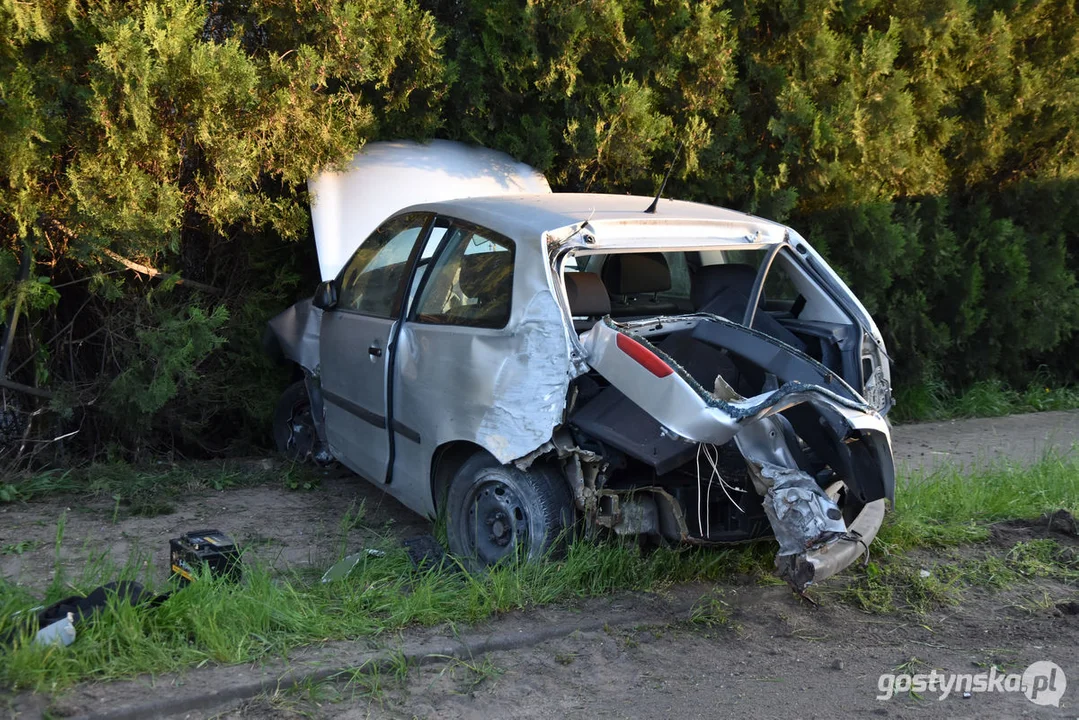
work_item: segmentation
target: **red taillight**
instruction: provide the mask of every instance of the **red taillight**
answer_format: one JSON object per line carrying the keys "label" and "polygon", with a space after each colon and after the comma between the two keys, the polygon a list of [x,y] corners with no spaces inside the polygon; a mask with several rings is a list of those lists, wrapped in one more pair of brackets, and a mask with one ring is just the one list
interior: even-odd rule
{"label": "red taillight", "polygon": [[662,378],[670,375],[674,372],[671,367],[650,350],[626,335],[618,334],[616,342],[618,348],[657,377]]}

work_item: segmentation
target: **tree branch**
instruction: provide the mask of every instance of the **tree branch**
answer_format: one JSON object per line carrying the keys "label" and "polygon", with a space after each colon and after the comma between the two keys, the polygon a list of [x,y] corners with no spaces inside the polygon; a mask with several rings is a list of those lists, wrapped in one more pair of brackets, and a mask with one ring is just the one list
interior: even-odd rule
{"label": "tree branch", "polygon": [[114,261],[135,272],[149,276],[164,279],[174,279],[178,285],[185,285],[204,292],[220,296],[224,294],[222,289],[199,282],[183,278],[176,275],[162,272],[152,267],[138,263],[123,257],[108,248],[101,248],[101,252]]}
{"label": "tree branch", "polygon": [[[101,252],[114,261],[128,269],[141,274],[162,279],[173,279],[179,285],[184,285],[214,295],[221,296],[225,293],[222,289],[196,281],[185,279],[174,274],[164,273],[150,266],[138,263],[123,257],[108,248],[101,248]],[[78,239],[77,234],[57,219],[47,216],[42,216],[39,223],[49,225],[58,231],[69,241],[74,241]]]}

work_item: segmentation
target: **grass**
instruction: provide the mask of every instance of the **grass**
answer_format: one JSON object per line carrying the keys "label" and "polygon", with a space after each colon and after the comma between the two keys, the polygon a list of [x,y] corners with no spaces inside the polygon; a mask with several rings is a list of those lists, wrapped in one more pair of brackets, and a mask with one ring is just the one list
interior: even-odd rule
{"label": "grass", "polygon": [[[389,693],[405,691],[413,669],[407,657],[400,653],[394,653],[385,661],[369,662],[359,666],[342,670],[321,681],[313,682],[309,680],[292,687],[278,688],[275,692],[257,698],[245,709],[245,714],[254,717],[266,716],[268,706],[290,717],[314,716],[307,711],[312,704],[320,708],[330,704],[366,702],[369,708],[374,705],[384,707]],[[443,660],[442,667],[432,682],[447,676],[455,687],[448,692],[455,694],[472,693],[482,686],[496,683],[504,671],[487,658],[466,660],[446,655],[435,654],[428,657]]]}
{"label": "grass", "polygon": [[913,386],[897,388],[896,405],[889,416],[896,423],[980,417],[995,417],[1012,414],[1056,410],[1067,410],[1079,408],[1079,386],[1057,386],[1042,377],[1034,381],[1024,390],[1015,390],[999,380],[980,381],[961,392],[955,392],[943,383],[932,379]]}
{"label": "grass", "polygon": [[703,598],[691,609],[690,618],[690,623],[710,628],[718,626],[724,627],[730,624],[730,606],[719,598],[714,597]]}
{"label": "grass", "polygon": [[[1050,580],[1073,589],[1079,585],[1079,555],[1074,548],[1063,546],[1053,539],[1037,539],[1018,542],[1002,556],[966,557],[959,551],[932,558],[898,556],[871,563],[861,572],[855,573],[844,587],[829,588],[826,592],[866,612],[880,614],[898,611],[926,612],[940,606],[958,604],[971,588],[1003,589],[1027,581]],[[1046,609],[1053,604],[1047,596],[1040,609]]]}
{"label": "grass", "polygon": [[[620,589],[654,589],[678,582],[721,579],[747,561],[757,563],[771,556],[769,549],[760,547],[721,551],[663,549],[644,555],[634,543],[595,544],[579,540],[570,547],[566,558],[540,563],[498,568],[483,576],[440,572],[416,572],[402,549],[387,545],[385,557],[364,556],[346,580],[325,584],[296,574],[278,578],[259,565],[247,567],[243,583],[233,584],[205,577],[176,593],[153,612],[113,603],[94,623],[80,629],[76,644],[68,648],[40,648],[29,644],[27,634],[18,639],[13,650],[0,656],[0,685],[48,692],[84,679],[108,680],[145,672],[157,673],[210,663],[237,663],[278,656],[299,645],[382,634],[411,625],[475,622],[501,612],[573,598],[605,594]],[[133,557],[126,567],[114,568],[105,563],[92,564],[79,578],[63,578],[61,564],[44,600],[48,603],[76,591],[84,592],[108,579],[129,578],[154,586],[143,567],[145,558]],[[38,604],[23,588],[0,584],[0,634],[13,625],[11,613]],[[732,560],[734,555],[747,557],[743,562]]]}
{"label": "grass", "polygon": [[1074,452],[1068,455],[1050,454],[1030,467],[1018,467],[1005,463],[991,465],[969,475],[951,466],[930,472],[915,472],[902,478],[896,490],[896,511],[889,514],[874,546],[895,554],[914,547],[942,547],[985,540],[988,534],[987,524],[1003,520],[1035,518],[1044,513],[1059,509],[1079,514],[1079,460]]}
{"label": "grass", "polygon": [[[936,606],[958,602],[964,590],[975,586],[1001,588],[1028,579],[1051,579],[1072,587],[1079,585],[1079,554],[1049,538],[1017,543],[1006,555],[970,559],[948,550],[988,540],[991,523],[1016,519],[1033,519],[1060,509],[1079,515],[1079,464],[1073,452],[1070,456],[1050,455],[1027,469],[1000,463],[968,476],[951,467],[907,476],[896,490],[896,510],[885,517],[885,523],[872,546],[872,559],[864,568],[847,570],[848,585],[827,591],[868,612],[885,613],[903,609],[922,613]],[[913,555],[924,549],[944,552],[944,558],[930,561]]]}
{"label": "grass", "polygon": [[[464,686],[464,689],[470,692],[476,690],[481,684],[494,682],[504,672],[486,656],[479,660],[472,659],[465,660],[443,655],[433,655],[446,661],[445,665],[439,673],[440,678],[448,672],[454,681]],[[463,671],[463,678],[458,675],[458,671]]]}
{"label": "grass", "polygon": [[[404,551],[387,539],[381,548],[385,556],[364,555],[347,579],[323,585],[312,573],[276,575],[252,562],[238,585],[204,576],[152,610],[113,603],[94,623],[79,627],[77,643],[67,648],[33,647],[25,630],[9,652],[0,654],[0,686],[49,692],[85,680],[108,680],[144,673],[161,673],[213,663],[251,662],[282,656],[296,646],[391,633],[411,625],[475,622],[506,611],[624,590],[658,590],[675,583],[721,580],[745,573],[770,582],[774,544],[766,542],[719,550],[685,548],[642,551],[635,542],[574,542],[563,558],[527,565],[499,567],[484,575],[414,570]],[[950,569],[939,562],[926,575],[916,555],[924,547],[939,552],[987,539],[989,522],[1015,518],[1033,518],[1057,508],[1079,513],[1079,461],[1051,455],[1029,469],[1000,465],[969,477],[950,469],[907,478],[897,492],[898,503],[873,546],[873,559],[867,567],[847,569],[845,586],[832,583],[813,590],[875,613],[907,608],[918,611],[956,600],[963,588],[979,585],[995,587],[1029,578],[1049,578],[1074,586],[1079,580],[1075,552],[1050,540],[1021,543],[1003,558],[949,559]],[[78,577],[65,577],[59,558],[63,537],[63,516],[57,525],[55,576],[45,598],[46,603],[118,578],[134,579],[159,590],[143,557],[134,554],[123,568],[114,567],[105,552],[91,559]],[[0,580],[0,636],[18,624],[12,614],[40,603],[23,588]],[[692,620],[699,626],[723,626],[728,620],[728,608],[718,596],[696,608]],[[342,523],[362,523],[363,507],[350,509]]]}
{"label": "grass", "polygon": [[194,491],[202,489],[223,490],[277,483],[293,490],[313,489],[320,482],[317,472],[308,466],[297,464],[247,460],[243,461],[225,461],[187,462],[179,464],[135,465],[118,462],[95,463],[76,469],[24,473],[0,482],[0,503],[26,501],[45,496],[66,493],[77,493],[100,497],[111,497],[115,503],[114,518],[120,514],[151,517],[172,512],[175,499]]}

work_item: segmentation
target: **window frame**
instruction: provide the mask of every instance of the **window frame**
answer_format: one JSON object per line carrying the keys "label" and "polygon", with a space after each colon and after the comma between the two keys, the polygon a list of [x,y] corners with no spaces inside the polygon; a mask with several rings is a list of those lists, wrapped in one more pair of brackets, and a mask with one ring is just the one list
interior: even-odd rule
{"label": "window frame", "polygon": [[[373,231],[360,244],[339,271],[334,281],[338,301],[333,311],[368,317],[383,319],[398,319],[402,313],[404,298],[410,280],[413,276],[418,256],[425,245],[436,217],[435,213],[423,211],[412,211],[393,215],[385,220]],[[405,262],[405,270],[395,289],[389,314],[366,312],[346,307],[342,301],[343,280],[346,272],[357,255],[363,248],[364,243],[390,223],[410,216],[424,217],[423,223]],[[438,249],[432,257],[438,256]]]}
{"label": "window frame", "polygon": [[[405,321],[429,327],[464,328],[476,331],[503,331],[509,326],[513,316],[514,306],[514,290],[516,283],[516,254],[517,242],[510,237],[474,222],[446,215],[438,215],[433,220],[428,230],[442,221],[447,222],[447,229],[431,257],[427,259],[423,276],[413,297]],[[503,241],[509,244],[507,248],[511,254],[511,281],[509,297],[509,311],[503,326],[495,327],[458,323],[440,323],[426,322],[420,319],[418,310],[436,266],[447,249],[447,245],[453,237],[453,231],[458,225],[486,237],[491,236],[497,239],[500,246]]]}

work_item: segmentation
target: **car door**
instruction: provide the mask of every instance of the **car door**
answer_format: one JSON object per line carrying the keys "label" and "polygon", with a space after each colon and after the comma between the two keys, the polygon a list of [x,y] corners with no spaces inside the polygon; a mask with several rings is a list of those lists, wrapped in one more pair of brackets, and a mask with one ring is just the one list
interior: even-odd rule
{"label": "car door", "polygon": [[337,304],[323,315],[320,335],[321,383],[325,404],[325,423],[327,438],[333,454],[360,475],[373,482],[386,481],[391,444],[387,420],[387,369],[392,359],[391,342],[417,249],[430,223],[431,215],[426,213],[410,213],[391,218],[363,242],[336,279]]}
{"label": "car door", "polygon": [[521,351],[524,341],[509,326],[513,304],[516,243],[493,231],[458,219],[438,218],[430,234],[429,246],[440,236],[443,240],[426,271],[407,316],[396,352],[397,361],[393,411],[397,448],[392,479],[400,498],[415,498],[416,504],[433,502],[428,474],[432,455],[444,442],[505,433],[501,420],[509,410],[499,405],[498,378],[512,378],[516,369],[527,373],[528,359]]}

